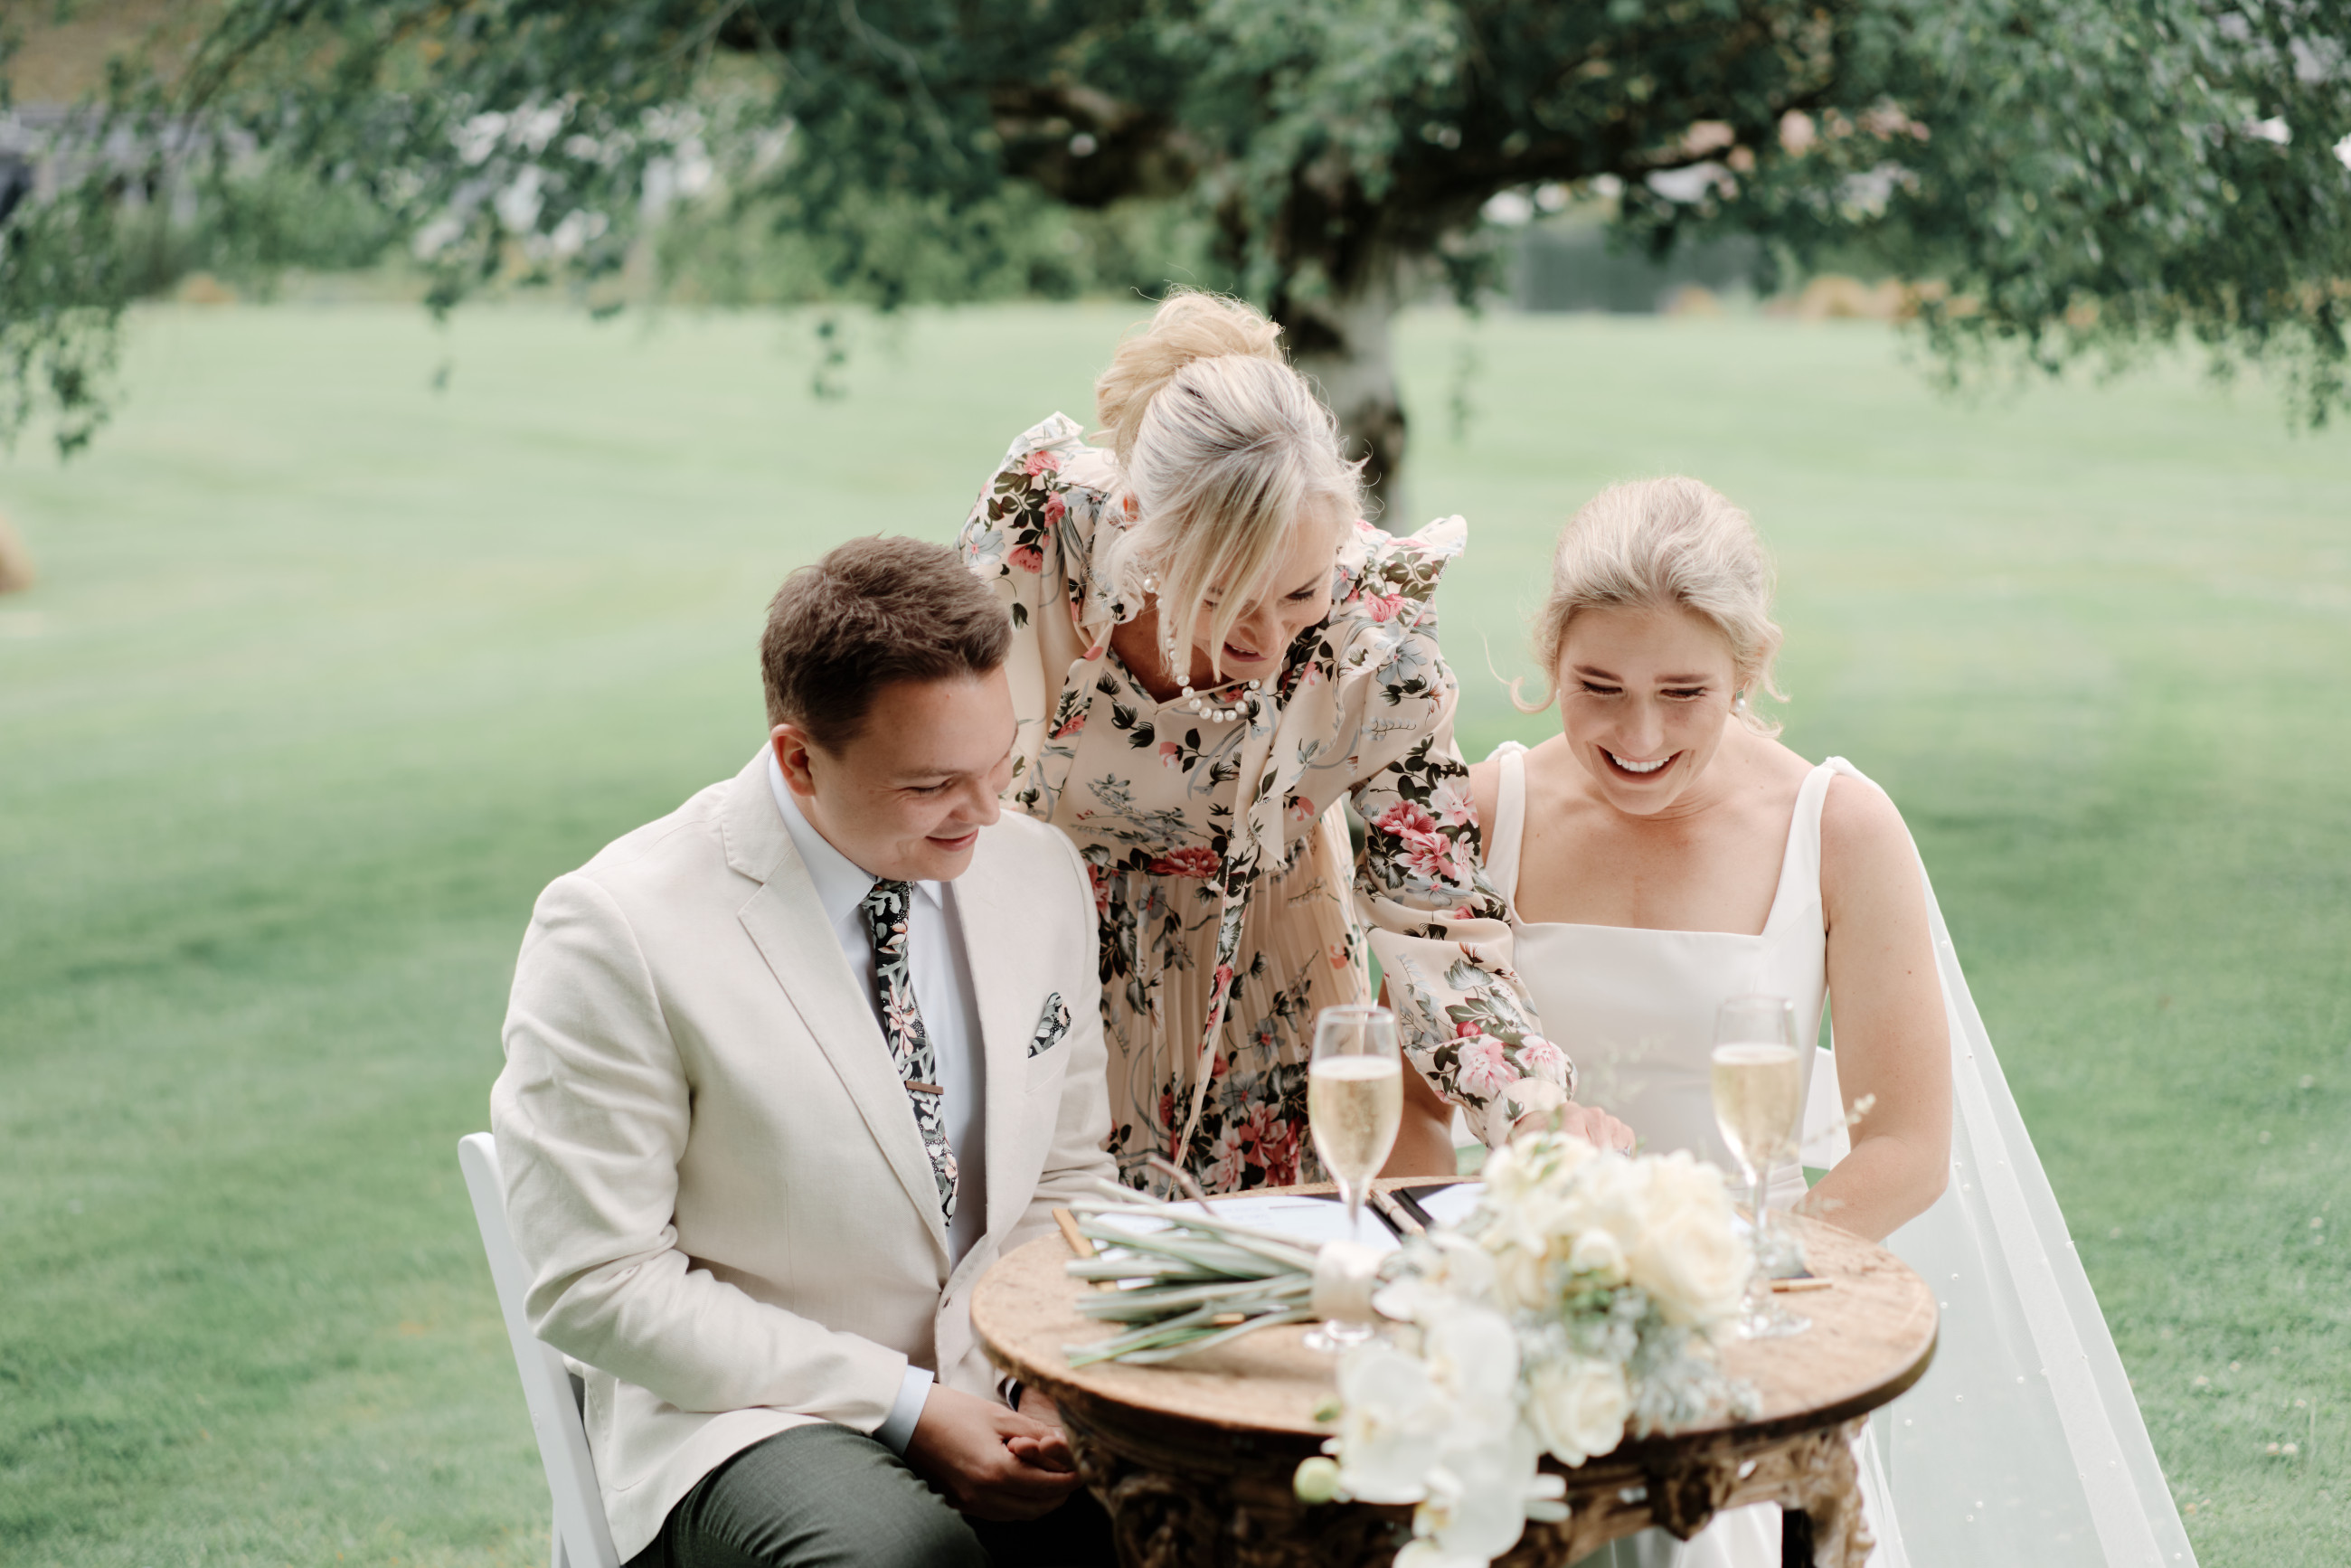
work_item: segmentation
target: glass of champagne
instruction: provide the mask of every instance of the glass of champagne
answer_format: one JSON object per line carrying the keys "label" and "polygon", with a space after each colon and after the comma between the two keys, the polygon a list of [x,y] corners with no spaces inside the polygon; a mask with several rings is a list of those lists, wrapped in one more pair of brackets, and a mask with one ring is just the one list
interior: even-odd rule
{"label": "glass of champagne", "polygon": [[1792,1003],[1782,997],[1754,995],[1731,998],[1719,1010],[1710,1072],[1712,1103],[1718,1124],[1750,1185],[1756,1263],[1738,1326],[1741,1338],[1780,1337],[1804,1332],[1811,1322],[1780,1306],[1771,1289],[1771,1268],[1781,1253],[1764,1196],[1772,1167],[1794,1155],[1802,1099],[1802,1078]]}
{"label": "glass of champagne", "polygon": [[[1318,1156],[1337,1186],[1347,1212],[1350,1237],[1360,1243],[1362,1209],[1372,1180],[1385,1163],[1400,1127],[1403,1083],[1395,1016],[1389,1009],[1367,1004],[1327,1008],[1319,1014],[1308,1073],[1308,1104],[1311,1136]],[[1335,1351],[1371,1338],[1371,1324],[1332,1321],[1309,1333],[1306,1343],[1317,1350]]]}

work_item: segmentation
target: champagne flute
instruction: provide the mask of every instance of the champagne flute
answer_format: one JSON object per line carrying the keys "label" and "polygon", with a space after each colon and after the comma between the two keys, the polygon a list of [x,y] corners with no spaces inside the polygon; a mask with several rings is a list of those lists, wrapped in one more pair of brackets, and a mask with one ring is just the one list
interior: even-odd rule
{"label": "champagne flute", "polygon": [[[1308,1104],[1311,1136],[1317,1154],[1336,1185],[1347,1211],[1350,1238],[1360,1243],[1363,1207],[1370,1183],[1389,1156],[1400,1125],[1403,1082],[1395,1015],[1387,1009],[1369,1004],[1327,1008],[1319,1014],[1308,1074]],[[1310,1347],[1333,1352],[1371,1338],[1374,1331],[1369,1323],[1327,1321],[1306,1336]]]}
{"label": "champagne flute", "polygon": [[1792,1004],[1782,997],[1753,995],[1730,998],[1719,1010],[1710,1071],[1712,1102],[1719,1127],[1750,1185],[1756,1262],[1737,1328],[1743,1338],[1780,1337],[1804,1332],[1811,1322],[1781,1307],[1771,1290],[1770,1270],[1781,1249],[1764,1197],[1772,1166],[1794,1155],[1803,1084]]}

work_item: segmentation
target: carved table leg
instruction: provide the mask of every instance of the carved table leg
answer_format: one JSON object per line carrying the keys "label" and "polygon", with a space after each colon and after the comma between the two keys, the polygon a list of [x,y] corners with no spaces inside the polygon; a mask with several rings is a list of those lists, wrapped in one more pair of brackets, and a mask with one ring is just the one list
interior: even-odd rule
{"label": "carved table leg", "polygon": [[1270,1465],[1260,1473],[1230,1475],[1138,1464],[1071,1421],[1066,1427],[1081,1474],[1110,1516],[1121,1568],[1384,1568],[1409,1537],[1406,1511],[1352,1505],[1311,1506],[1299,1500],[1290,1488],[1294,1459]]}
{"label": "carved table leg", "polygon": [[1809,1519],[1812,1553],[1807,1568],[1863,1568],[1874,1545],[1862,1504],[1858,1470],[1851,1448],[1864,1423],[1858,1419],[1808,1436],[1786,1452],[1790,1469],[1784,1506],[1801,1510]]}
{"label": "carved table leg", "polygon": [[1687,1542],[1702,1531],[1724,1505],[1740,1479],[1740,1461],[1737,1453],[1705,1455],[1670,1472],[1651,1472],[1647,1479],[1647,1491],[1653,1521],[1677,1540]]}
{"label": "carved table leg", "polygon": [[[1061,1407],[1066,1430],[1083,1479],[1108,1512],[1122,1568],[1386,1568],[1410,1536],[1410,1509],[1352,1504],[1307,1505],[1290,1490],[1296,1455],[1254,1451],[1232,1468],[1232,1452],[1174,1444],[1113,1442],[1090,1427],[1073,1403]],[[1556,1568],[1652,1522],[1685,1542],[1694,1537],[1725,1507],[1776,1499],[1792,1511],[1786,1540],[1810,1548],[1786,1558],[1785,1568],[1864,1568],[1872,1547],[1851,1445],[1863,1425],[1859,1420],[1756,1447],[1733,1444],[1689,1454],[1669,1469],[1637,1459],[1579,1473],[1571,1485],[1571,1516],[1557,1523],[1533,1523],[1497,1568]]]}

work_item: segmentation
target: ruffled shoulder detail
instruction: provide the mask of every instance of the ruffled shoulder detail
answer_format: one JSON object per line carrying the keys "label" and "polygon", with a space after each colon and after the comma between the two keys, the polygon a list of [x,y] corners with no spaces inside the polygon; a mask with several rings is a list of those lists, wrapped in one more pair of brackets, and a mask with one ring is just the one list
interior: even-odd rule
{"label": "ruffled shoulder detail", "polygon": [[1333,610],[1333,625],[1345,619],[1369,627],[1412,626],[1427,612],[1444,569],[1466,549],[1466,520],[1458,515],[1432,522],[1410,536],[1397,537],[1360,520],[1341,550],[1342,596]]}
{"label": "ruffled shoulder detail", "polygon": [[1042,472],[1057,475],[1059,486],[1065,489],[1084,489],[1098,497],[1106,497],[1117,481],[1110,453],[1087,443],[1081,424],[1058,411],[1015,440],[998,471],[1007,472],[1017,466],[1032,478]]}
{"label": "ruffled shoulder detail", "polygon": [[1025,459],[1033,453],[1050,451],[1061,456],[1074,458],[1080,450],[1086,449],[1081,426],[1068,415],[1057,411],[1016,437],[1008,449],[998,472],[1019,464],[1025,465]]}
{"label": "ruffled shoulder detail", "polygon": [[1392,708],[1410,699],[1437,699],[1451,687],[1452,678],[1433,642],[1437,622],[1432,599],[1445,567],[1466,548],[1466,522],[1458,515],[1430,523],[1413,535],[1399,538],[1360,521],[1340,551],[1338,592],[1322,644],[1326,675],[1345,686],[1369,682],[1382,705]]}
{"label": "ruffled shoulder detail", "polygon": [[967,563],[984,579],[1016,579],[1020,574],[1055,574],[1075,621],[1087,626],[1126,619],[1136,613],[1103,580],[1103,552],[1125,524],[1108,503],[1116,476],[1108,454],[1087,444],[1081,425],[1058,412],[1015,438],[957,538]]}

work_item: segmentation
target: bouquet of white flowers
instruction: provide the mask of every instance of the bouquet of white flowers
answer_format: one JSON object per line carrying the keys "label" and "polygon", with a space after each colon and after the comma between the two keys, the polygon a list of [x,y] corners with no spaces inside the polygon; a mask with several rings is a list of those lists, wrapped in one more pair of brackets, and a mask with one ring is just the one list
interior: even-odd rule
{"label": "bouquet of white flowers", "polygon": [[1380,1315],[1405,1326],[1345,1354],[1338,1371],[1340,1434],[1298,1469],[1301,1498],[1416,1505],[1414,1540],[1396,1556],[1396,1568],[1482,1568],[1515,1545],[1528,1519],[1563,1519],[1563,1481],[1539,1470],[1544,1451],[1571,1468],[1614,1450],[1628,1430],[1642,1437],[1754,1409],[1754,1391],[1724,1376],[1714,1356],[1713,1333],[1735,1317],[1754,1261],[1719,1171],[1682,1152],[1634,1158],[1599,1151],[1580,1138],[1552,1133],[1523,1139],[1489,1158],[1480,1206],[1458,1226],[1414,1239],[1372,1299]]}

